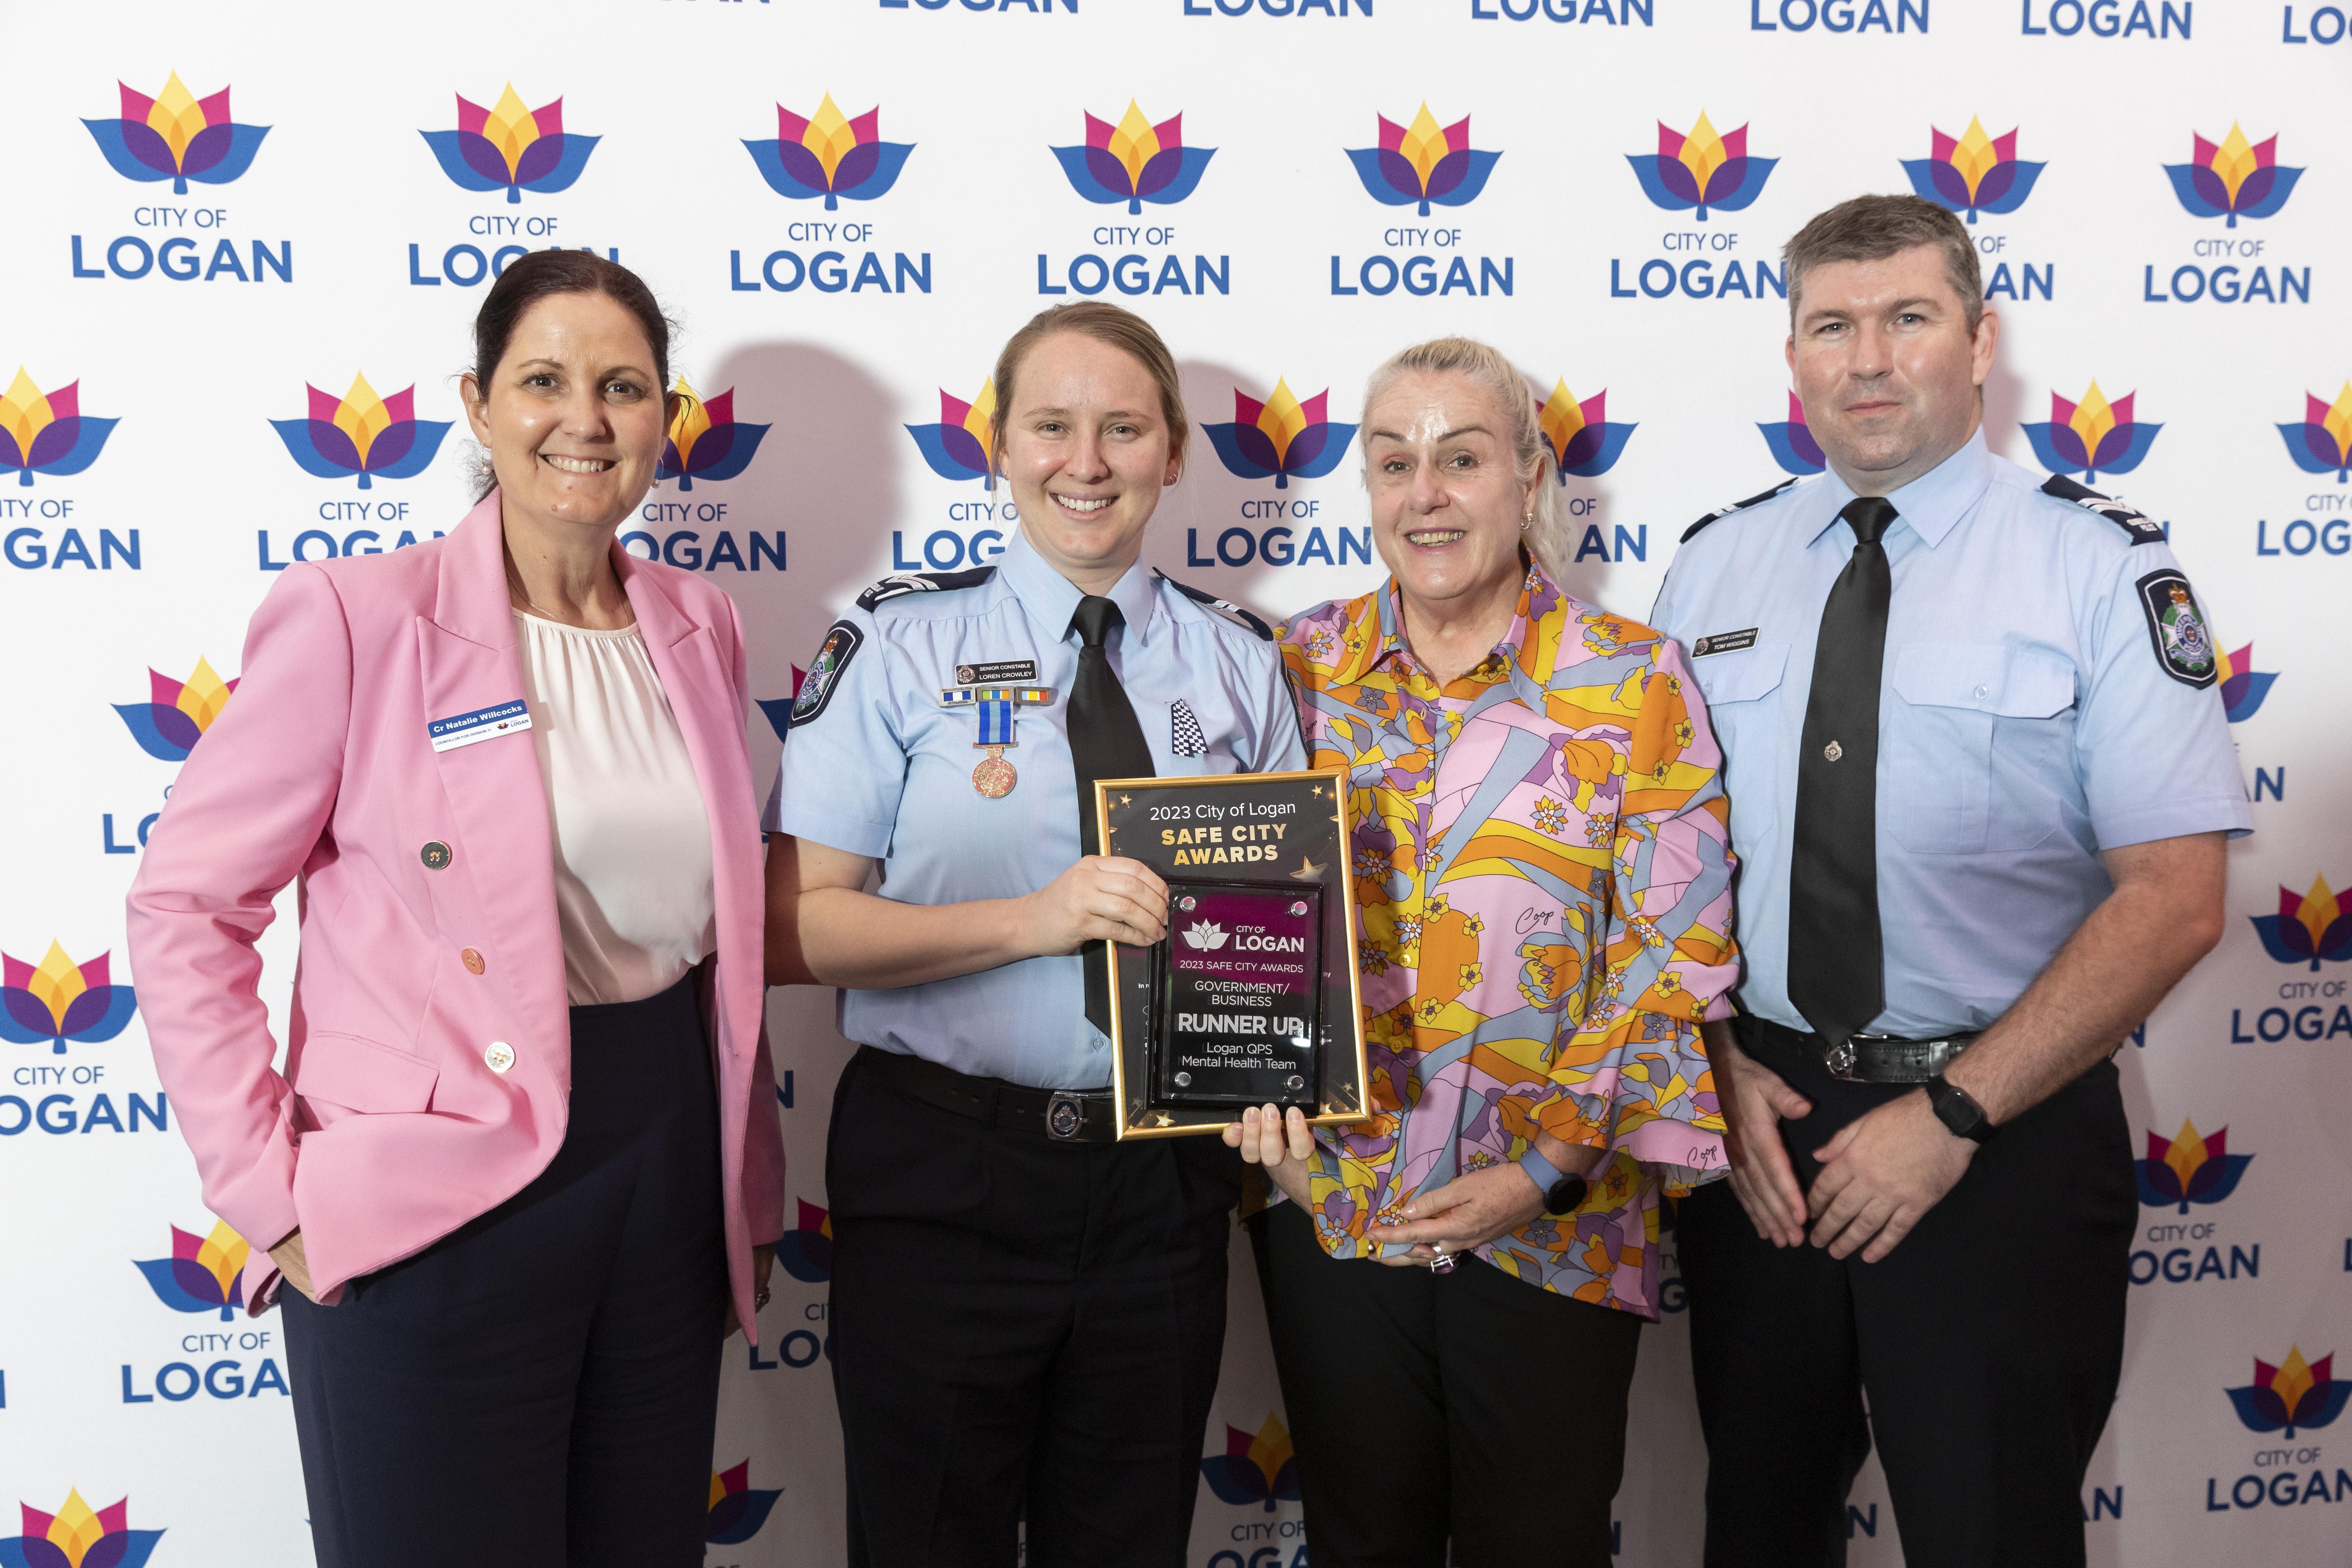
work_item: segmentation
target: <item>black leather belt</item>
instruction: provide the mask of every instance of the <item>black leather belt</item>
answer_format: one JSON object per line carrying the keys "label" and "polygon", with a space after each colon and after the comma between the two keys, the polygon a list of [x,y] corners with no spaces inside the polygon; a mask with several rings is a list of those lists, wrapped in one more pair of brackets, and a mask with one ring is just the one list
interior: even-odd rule
{"label": "black leather belt", "polygon": [[1821,1035],[1790,1029],[1759,1018],[1755,1025],[1769,1039],[1822,1063],[1833,1078],[1850,1081],[1883,1084],[1925,1083],[1941,1072],[1979,1037],[1979,1032],[1960,1033],[1933,1039],[1915,1040],[1878,1035],[1854,1035],[1842,1047],[1834,1047]]}
{"label": "black leather belt", "polygon": [[857,1053],[856,1063],[883,1084],[903,1094],[988,1126],[1013,1129],[1061,1142],[1109,1143],[1117,1141],[1118,1124],[1113,1096],[1107,1091],[1087,1092],[1040,1089],[990,1078],[964,1074],[922,1058],[865,1046]]}

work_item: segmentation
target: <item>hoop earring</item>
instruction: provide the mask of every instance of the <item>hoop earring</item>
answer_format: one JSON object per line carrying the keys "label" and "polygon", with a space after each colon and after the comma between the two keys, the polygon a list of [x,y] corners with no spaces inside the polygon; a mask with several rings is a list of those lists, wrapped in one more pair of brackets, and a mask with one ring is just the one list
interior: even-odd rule
{"label": "hoop earring", "polygon": [[1530,510],[1523,518],[1522,522],[1519,526],[1519,531],[1525,534],[1530,531],[1532,521],[1532,510]]}

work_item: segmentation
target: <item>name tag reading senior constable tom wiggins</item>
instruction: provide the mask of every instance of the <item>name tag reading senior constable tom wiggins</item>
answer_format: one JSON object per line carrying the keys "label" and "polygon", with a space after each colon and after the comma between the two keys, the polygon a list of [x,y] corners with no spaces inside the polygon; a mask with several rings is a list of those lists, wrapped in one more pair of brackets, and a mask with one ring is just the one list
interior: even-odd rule
{"label": "name tag reading senior constable tom wiggins", "polygon": [[1148,950],[1106,942],[1111,971],[1113,1085],[1121,1139],[1220,1131],[1247,1106],[1300,1107],[1317,1125],[1360,1121],[1370,1098],[1356,966],[1357,923],[1349,882],[1345,773],[1333,770],[1100,781],[1095,789],[1103,850],[1150,866],[1170,888],[1166,939]]}

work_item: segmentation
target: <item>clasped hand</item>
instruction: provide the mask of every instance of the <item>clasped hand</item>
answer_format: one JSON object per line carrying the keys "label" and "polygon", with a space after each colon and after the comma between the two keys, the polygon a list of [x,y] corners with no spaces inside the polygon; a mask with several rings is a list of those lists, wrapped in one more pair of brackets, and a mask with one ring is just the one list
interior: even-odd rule
{"label": "clasped hand", "polygon": [[1781,1247],[1811,1242],[1841,1260],[1859,1251],[1864,1263],[1885,1258],[1963,1175],[1978,1145],[1948,1131],[1921,1089],[1869,1111],[1843,1127],[1814,1154],[1822,1166],[1809,1193],[1802,1191],[1781,1139],[1779,1122],[1811,1115],[1812,1104],[1778,1076],[1735,1048],[1717,1050],[1714,1069],[1729,1089],[1723,1097],[1731,1185],[1759,1235]]}
{"label": "clasped hand", "polygon": [[[1465,1253],[1526,1226],[1543,1212],[1544,1196],[1529,1175],[1514,1163],[1476,1170],[1417,1197],[1402,1210],[1403,1223],[1376,1225],[1367,1230],[1368,1238],[1382,1247],[1405,1246],[1410,1251],[1381,1256],[1380,1261],[1393,1266],[1426,1266],[1443,1256]],[[1310,1206],[1307,1173],[1316,1147],[1304,1112],[1295,1107],[1286,1114],[1271,1104],[1244,1110],[1242,1120],[1228,1125],[1223,1136],[1228,1146],[1239,1149],[1244,1163],[1261,1164],[1293,1202]]]}

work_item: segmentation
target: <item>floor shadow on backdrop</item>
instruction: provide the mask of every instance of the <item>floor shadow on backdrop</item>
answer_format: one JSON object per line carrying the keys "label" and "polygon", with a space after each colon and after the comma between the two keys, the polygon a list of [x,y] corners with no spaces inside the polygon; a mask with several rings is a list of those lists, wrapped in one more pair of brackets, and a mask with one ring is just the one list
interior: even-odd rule
{"label": "floor shadow on backdrop", "polygon": [[708,545],[719,528],[785,534],[787,572],[775,574],[762,560],[760,570],[734,573],[725,584],[743,610],[754,697],[772,700],[792,696],[792,667],[808,663],[830,621],[883,572],[888,531],[904,505],[898,476],[904,437],[892,395],[866,369],[828,349],[803,342],[768,342],[741,344],[704,373],[706,397],[733,389],[738,414],[772,424],[744,477],[727,484],[698,485],[689,497],[670,480],[656,499],[676,502],[711,500],[730,507],[724,521],[693,521]]}

